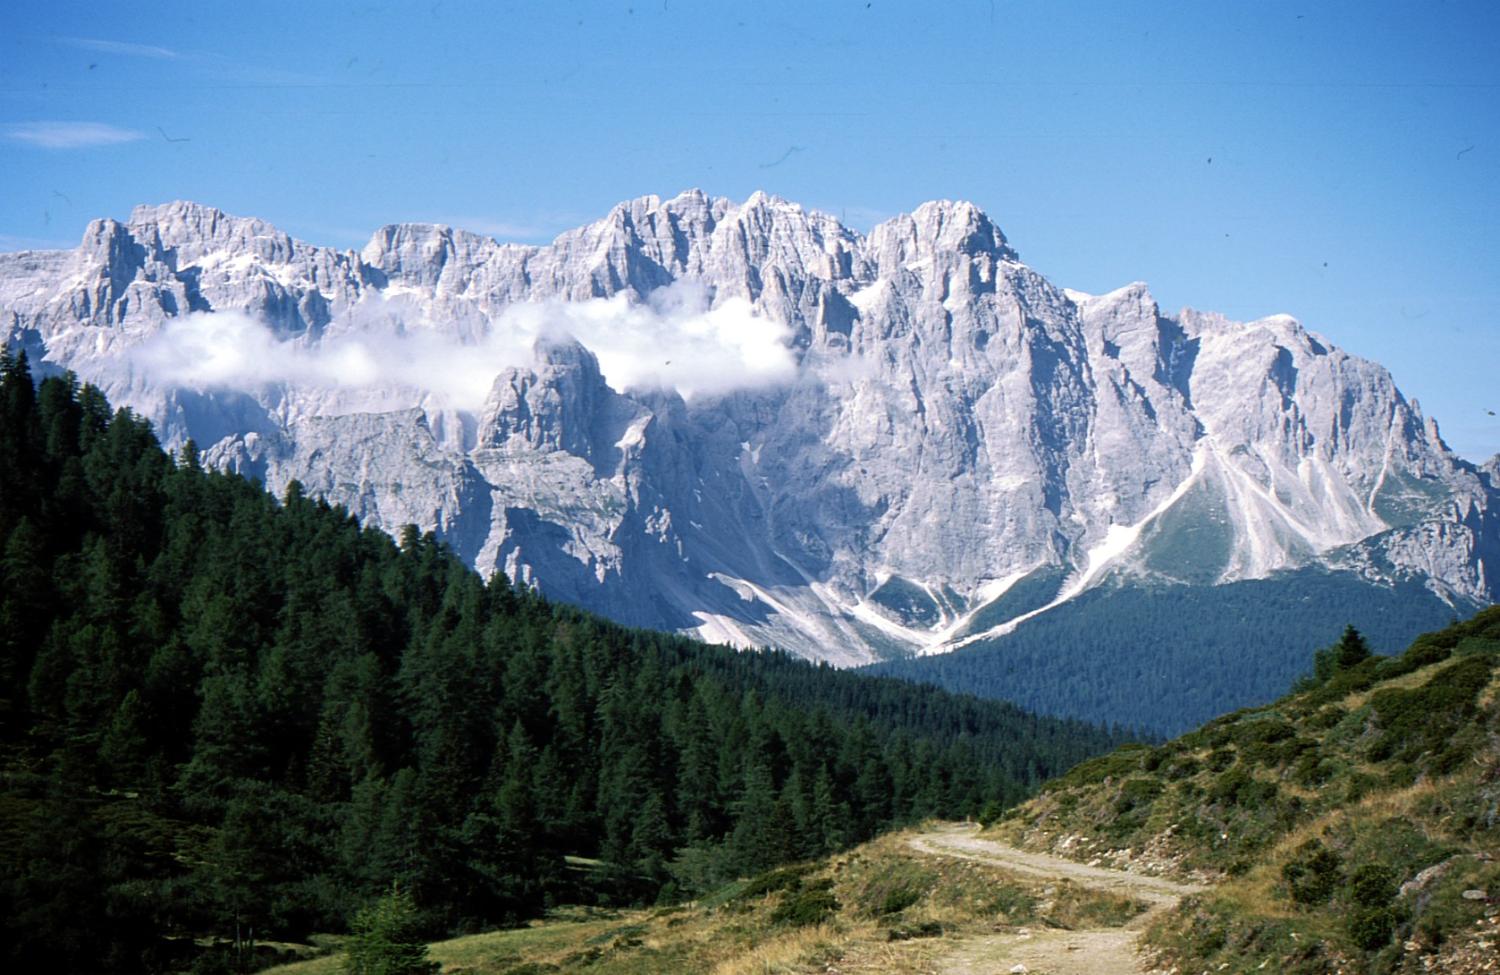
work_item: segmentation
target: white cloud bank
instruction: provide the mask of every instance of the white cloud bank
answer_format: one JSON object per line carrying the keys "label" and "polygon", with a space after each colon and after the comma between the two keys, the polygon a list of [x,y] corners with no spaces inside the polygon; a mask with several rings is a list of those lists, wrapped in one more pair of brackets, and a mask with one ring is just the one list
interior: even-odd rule
{"label": "white cloud bank", "polygon": [[671,388],[688,399],[792,381],[797,363],[788,345],[790,328],[755,312],[745,299],[732,298],[710,309],[700,288],[677,284],[653,294],[650,304],[633,304],[623,296],[579,302],[522,303],[510,306],[486,326],[433,323],[415,303],[371,298],[337,319],[320,338],[280,338],[264,323],[236,312],[196,313],[176,319],[130,353],[131,367],[151,382],[173,387],[258,391],[280,384],[335,393],[334,403],[371,402],[370,394],[400,389],[421,391],[436,406],[474,412],[482,406],[497,374],[507,367],[533,365],[537,343],[574,339],[595,354],[606,381],[617,390]]}
{"label": "white cloud bank", "polygon": [[97,122],[78,122],[40,121],[14,124],[5,128],[5,135],[9,140],[49,149],[62,149],[85,148],[121,144],[140,140],[146,137],[144,133]]}

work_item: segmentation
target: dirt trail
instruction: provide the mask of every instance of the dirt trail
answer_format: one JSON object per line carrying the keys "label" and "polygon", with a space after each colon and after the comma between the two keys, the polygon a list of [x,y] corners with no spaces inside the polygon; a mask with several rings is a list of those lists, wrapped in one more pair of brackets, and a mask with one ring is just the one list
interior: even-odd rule
{"label": "dirt trail", "polygon": [[977,836],[973,827],[953,826],[924,833],[909,839],[909,845],[921,853],[972,860],[1025,876],[1049,880],[1066,880],[1086,887],[1137,898],[1151,907],[1121,927],[1064,931],[1045,928],[959,939],[940,961],[938,970],[946,975],[996,975],[1017,970],[1016,965],[1035,975],[1129,975],[1148,971],[1138,955],[1139,932],[1154,915],[1174,907],[1183,896],[1207,889],[1201,886],[1092,866],[1043,854],[1028,852]]}

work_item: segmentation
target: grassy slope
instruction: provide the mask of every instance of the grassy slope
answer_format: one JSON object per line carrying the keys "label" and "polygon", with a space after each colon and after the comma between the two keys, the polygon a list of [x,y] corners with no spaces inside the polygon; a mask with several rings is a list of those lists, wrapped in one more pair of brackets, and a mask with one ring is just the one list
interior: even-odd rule
{"label": "grassy slope", "polygon": [[[1067,927],[1122,923],[1145,907],[1125,897],[1088,890],[1068,882],[1029,881],[979,863],[914,854],[905,844],[910,833],[895,833],[823,861],[778,870],[734,883],[697,902],[651,910],[614,912],[563,910],[526,928],[481,934],[433,944],[430,955],[449,973],[472,975],[519,975],[583,971],[596,975],[819,973],[834,965],[841,973],[928,971],[927,962],[947,949],[947,937],[1046,924]],[[341,956],[335,954],[270,970],[277,975],[332,975],[341,971]]]}
{"label": "grassy slope", "polygon": [[1500,607],[1493,606],[1470,621],[1418,639],[1401,658],[1369,660],[1318,688],[1223,717],[1161,747],[1128,747],[1075,768],[994,828],[1005,840],[1070,856],[1168,873],[1223,878],[1215,892],[1189,901],[1150,931],[1149,941],[1183,971],[1383,972],[1475,971],[1500,938]]}

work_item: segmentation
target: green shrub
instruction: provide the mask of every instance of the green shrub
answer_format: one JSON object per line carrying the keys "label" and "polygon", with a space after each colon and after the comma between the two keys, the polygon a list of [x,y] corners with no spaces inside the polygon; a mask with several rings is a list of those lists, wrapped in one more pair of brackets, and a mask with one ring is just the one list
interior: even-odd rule
{"label": "green shrub", "polygon": [[1390,789],[1403,789],[1415,784],[1417,777],[1417,768],[1403,761],[1394,763],[1389,767],[1385,780],[1386,787]]}
{"label": "green shrub", "polygon": [[1446,775],[1451,774],[1464,766],[1474,753],[1476,744],[1472,738],[1461,737],[1450,740],[1447,746],[1433,758],[1430,764],[1431,772],[1438,775]]}
{"label": "green shrub", "polygon": [[1206,792],[1196,779],[1184,779],[1176,783],[1175,791],[1181,803],[1191,803],[1199,799]]}
{"label": "green shrub", "polygon": [[1310,787],[1321,786],[1336,776],[1340,769],[1339,763],[1323,757],[1316,751],[1310,751],[1298,757],[1291,774],[1293,781],[1301,785]]}
{"label": "green shrub", "polygon": [[1117,815],[1122,815],[1138,808],[1150,805],[1162,792],[1164,787],[1158,780],[1146,778],[1133,778],[1125,781],[1115,802],[1114,809]]}
{"label": "green shrub", "polygon": [[808,926],[820,923],[838,910],[839,904],[832,892],[830,880],[822,879],[803,889],[791,892],[772,914],[770,919],[773,924],[782,924],[795,927]]}
{"label": "green shrub", "polygon": [[1289,722],[1276,717],[1271,717],[1243,722],[1233,730],[1233,741],[1240,747],[1252,744],[1272,744],[1294,736],[1295,730]]}
{"label": "green shrub", "polygon": [[1110,833],[1116,836],[1122,836],[1138,828],[1144,824],[1154,801],[1165,789],[1160,780],[1145,778],[1132,778],[1125,781],[1113,804],[1114,815],[1107,828]]}
{"label": "green shrub", "polygon": [[921,890],[911,887],[903,886],[888,891],[877,909],[878,914],[883,916],[899,913],[919,901],[923,895]]}
{"label": "green shrub", "polygon": [[1345,788],[1344,804],[1353,804],[1358,802],[1373,790],[1380,785],[1380,781],[1372,776],[1362,773],[1355,773],[1350,776]]}
{"label": "green shrub", "polygon": [[812,872],[814,866],[810,864],[800,864],[767,871],[751,878],[734,898],[738,900],[748,900],[760,898],[770,893],[800,887],[803,877]]}
{"label": "green shrub", "polygon": [[1311,906],[1328,901],[1339,882],[1342,864],[1338,855],[1316,840],[1310,840],[1298,848],[1294,857],[1282,866],[1282,877],[1288,887],[1292,900],[1299,904]]}
{"label": "green shrub", "polygon": [[1390,868],[1381,864],[1363,864],[1357,868],[1351,876],[1348,885],[1349,900],[1356,906],[1367,908],[1380,908],[1388,906],[1396,893],[1395,872]]}
{"label": "green shrub", "polygon": [[1183,756],[1168,767],[1164,773],[1168,780],[1177,781],[1197,774],[1202,769],[1202,763],[1192,756]]}
{"label": "green shrub", "polygon": [[1390,942],[1394,923],[1393,913],[1387,908],[1359,908],[1351,912],[1344,923],[1346,932],[1355,945],[1365,951],[1376,951]]}
{"label": "green shrub", "polygon": [[1211,799],[1224,805],[1249,807],[1274,802],[1279,792],[1275,783],[1258,781],[1242,768],[1237,767],[1219,776],[1214,782],[1209,792]]}
{"label": "green shrub", "polygon": [[1317,711],[1308,721],[1308,726],[1314,729],[1321,730],[1330,729],[1339,723],[1347,713],[1343,708],[1337,705],[1328,705]]}

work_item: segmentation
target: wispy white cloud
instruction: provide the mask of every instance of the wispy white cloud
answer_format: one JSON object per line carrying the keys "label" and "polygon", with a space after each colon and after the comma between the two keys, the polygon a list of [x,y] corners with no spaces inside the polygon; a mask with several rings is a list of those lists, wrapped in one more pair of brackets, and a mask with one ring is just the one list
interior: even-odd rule
{"label": "wispy white cloud", "polygon": [[82,49],[121,56],[146,58],[162,60],[176,60],[182,57],[181,53],[159,46],[94,38],[64,37],[59,39],[63,44]]}
{"label": "wispy white cloud", "polygon": [[318,340],[278,338],[264,323],[238,313],[199,313],[177,319],[130,354],[133,367],[152,380],[170,386],[257,391],[281,383],[330,392],[324,404],[335,411],[369,408],[369,402],[401,389],[420,391],[431,405],[477,412],[499,372],[509,366],[530,366],[538,343],[574,339],[597,355],[604,378],[616,389],[674,389],[687,398],[794,381],[798,372],[787,326],[754,311],[746,300],[734,298],[709,309],[702,289],[676,285],[655,293],[651,304],[632,304],[624,296],[578,302],[523,303],[511,306],[476,332],[458,335],[427,319],[418,305],[398,299],[367,299],[332,325]]}
{"label": "wispy white cloud", "polygon": [[98,122],[82,122],[40,121],[14,124],[5,127],[4,134],[7,139],[43,148],[54,149],[86,148],[113,145],[146,139],[145,133]]}
{"label": "wispy white cloud", "polygon": [[586,301],[511,305],[505,312],[502,323],[527,335],[574,338],[597,356],[602,373],[614,389],[673,389],[687,399],[791,382],[797,376],[797,360],[789,346],[793,332],[787,325],[756,311],[747,300],[735,296],[710,308],[707,293],[696,283],[681,282],[652,292],[648,304],[633,304],[624,295]]}

